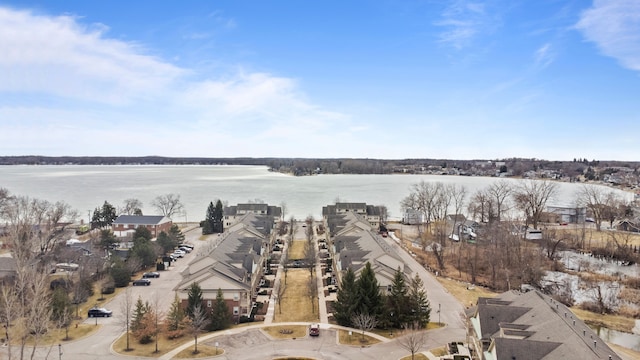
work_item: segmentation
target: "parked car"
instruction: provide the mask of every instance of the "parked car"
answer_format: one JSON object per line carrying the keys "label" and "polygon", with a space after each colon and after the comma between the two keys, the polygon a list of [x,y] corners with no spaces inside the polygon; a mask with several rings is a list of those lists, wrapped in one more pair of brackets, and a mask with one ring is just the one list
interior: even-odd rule
{"label": "parked car", "polygon": [[148,279],[142,278],[144,279],[138,279],[133,281],[132,284],[134,286],[147,286],[151,285],[151,281]]}
{"label": "parked car", "polygon": [[174,251],[170,256],[172,256],[176,258],[183,258],[185,254],[184,252],[178,252],[178,250]]}
{"label": "parked car", "polygon": [[319,336],[320,333],[319,328],[319,324],[315,323],[309,326],[309,335],[312,336]]}
{"label": "parked car", "polygon": [[175,251],[174,249],[174,253],[179,254],[181,254],[185,255],[186,253],[185,251],[180,249],[176,249]]}
{"label": "parked car", "polygon": [[101,308],[95,307],[88,310],[88,316],[89,318],[98,317],[111,317],[112,315],[112,311],[105,308]]}
{"label": "parked car", "polygon": [[183,246],[182,246],[178,248],[180,249],[178,250],[181,250],[187,253],[189,253],[193,250],[191,248]]}
{"label": "parked car", "polygon": [[179,244],[178,246],[179,248],[186,247],[190,249],[191,250],[195,249],[194,248],[194,246],[189,244],[183,243],[184,244]]}
{"label": "parked car", "polygon": [[145,272],[142,277],[145,278],[158,278],[160,277],[160,273],[158,272]]}

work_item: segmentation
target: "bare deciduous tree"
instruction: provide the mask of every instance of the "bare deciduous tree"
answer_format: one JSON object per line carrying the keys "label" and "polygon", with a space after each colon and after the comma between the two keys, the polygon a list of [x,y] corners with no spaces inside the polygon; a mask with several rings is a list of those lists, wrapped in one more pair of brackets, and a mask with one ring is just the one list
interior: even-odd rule
{"label": "bare deciduous tree", "polygon": [[279,279],[277,283],[276,284],[275,293],[276,291],[277,301],[280,315],[281,313],[282,315],[282,308],[281,303],[284,297],[285,291],[286,293],[286,284],[284,283]]}
{"label": "bare deciduous tree", "polygon": [[198,354],[199,352],[197,348],[198,342],[197,343],[198,334],[204,330],[209,321],[206,311],[202,308],[202,304],[199,303],[194,306],[192,314],[192,317],[190,317],[189,330],[194,339],[195,344],[193,354]]}
{"label": "bare deciduous tree", "polygon": [[512,193],[512,185],[505,180],[501,180],[495,182],[488,186],[486,191],[487,195],[491,198],[491,202],[493,205],[493,213],[496,221],[500,222],[502,219],[503,213],[509,210],[508,201]]}
{"label": "bare deciduous tree", "polygon": [[309,277],[307,283],[307,293],[310,299],[311,304],[312,308],[312,313],[315,313],[315,301],[318,297],[318,288],[317,281],[318,280],[313,277]]}
{"label": "bare deciduous tree", "polygon": [[415,355],[425,344],[427,339],[424,331],[419,329],[419,327],[415,326],[411,326],[403,331],[401,335],[398,339],[398,344],[403,348],[411,353],[411,359],[414,360],[415,359]]}
{"label": "bare deciduous tree", "polygon": [[152,200],[151,205],[159,212],[163,215],[169,218],[173,218],[174,215],[179,215],[183,213],[184,208],[182,203],[180,199],[180,195],[178,194],[169,193],[169,194],[157,196],[156,198]]}
{"label": "bare deciduous tree", "polygon": [[547,202],[553,198],[557,192],[557,184],[547,180],[523,180],[516,188],[513,193],[514,202],[519,209],[522,210],[525,216],[525,221],[528,225],[530,221],[534,228],[537,229],[542,216],[546,208]]}
{"label": "bare deciduous tree", "polygon": [[122,208],[120,210],[120,214],[131,215],[133,215],[142,214],[142,210],[143,204],[139,199],[133,198],[129,198],[124,200],[124,204]]}
{"label": "bare deciduous tree", "polygon": [[120,322],[126,335],[126,346],[125,350],[130,352],[130,327],[132,316],[132,309],[134,304],[132,292],[132,288],[127,288],[122,299],[121,306],[121,314],[124,317],[120,318]]}
{"label": "bare deciduous tree", "polygon": [[359,313],[354,315],[351,319],[352,324],[361,331],[362,337],[363,342],[364,340],[364,336],[365,332],[372,330],[376,326],[378,322],[375,316],[370,314],[364,313]]}
{"label": "bare deciduous tree", "polygon": [[588,184],[583,184],[577,194],[577,196],[579,205],[584,206],[589,210],[593,218],[596,227],[596,231],[601,231],[602,222],[612,217],[615,219],[615,210],[620,203],[620,201],[614,192],[601,186],[599,186]]}

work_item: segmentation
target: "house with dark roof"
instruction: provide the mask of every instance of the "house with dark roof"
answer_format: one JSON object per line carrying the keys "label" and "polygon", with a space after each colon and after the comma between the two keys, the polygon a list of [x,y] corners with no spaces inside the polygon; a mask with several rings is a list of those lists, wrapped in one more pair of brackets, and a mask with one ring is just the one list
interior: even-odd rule
{"label": "house with dark roof", "polygon": [[339,283],[343,274],[349,267],[358,275],[368,261],[371,265],[381,290],[386,291],[392,283],[395,273],[399,269],[404,273],[408,280],[411,272],[410,268],[406,266],[397,253],[377,232],[373,231],[370,223],[361,215],[355,212],[343,212],[325,216],[325,226],[329,230],[330,248]]}
{"label": "house with dark roof", "polygon": [[141,226],[146,227],[151,233],[153,237],[157,237],[162,231],[168,233],[172,225],[173,225],[172,220],[167,217],[160,215],[155,215],[151,216],[145,215],[120,215],[112,224],[112,229],[114,233],[121,232],[133,231]]}
{"label": "house with dark roof", "polygon": [[326,222],[327,217],[333,215],[337,215],[351,213],[358,214],[369,223],[372,228],[377,229],[380,227],[382,210],[379,206],[368,205],[365,203],[344,203],[338,202],[334,205],[328,205],[322,208],[322,214],[323,218]]}
{"label": "house with dark roof", "polygon": [[241,219],[247,214],[254,214],[268,217],[273,224],[281,219],[282,215],[282,211],[281,207],[268,205],[263,203],[246,203],[244,204],[240,204],[233,206],[228,206],[223,208],[223,216],[225,228],[231,226]]}
{"label": "house with dark roof", "polygon": [[257,294],[257,289],[268,253],[268,246],[271,239],[273,226],[269,226],[264,224],[272,224],[271,217],[247,213],[236,223],[225,231],[220,237],[216,237],[209,242],[207,251],[196,256],[182,273],[182,281],[174,288],[185,307],[187,303],[189,289],[194,282],[198,284],[202,290],[204,309],[210,310],[216,299],[219,288],[222,292],[224,298],[236,322],[242,316],[250,316]]}
{"label": "house with dark roof", "polygon": [[579,319],[565,306],[540,292],[534,290],[527,292],[512,291],[506,292],[495,298],[479,298],[477,305],[469,319],[470,327],[471,343],[479,359],[490,360],[541,360],[562,359],[577,360],[602,359],[619,360],[619,356],[583,322]]}

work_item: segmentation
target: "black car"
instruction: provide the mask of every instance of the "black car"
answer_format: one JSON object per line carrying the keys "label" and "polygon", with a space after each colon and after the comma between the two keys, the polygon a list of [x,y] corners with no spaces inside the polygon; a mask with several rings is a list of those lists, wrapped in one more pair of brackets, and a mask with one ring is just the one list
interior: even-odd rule
{"label": "black car", "polygon": [[147,278],[158,278],[160,277],[160,273],[158,272],[146,272],[144,273],[143,273],[142,277],[146,279]]}
{"label": "black car", "polygon": [[89,318],[98,317],[111,317],[112,315],[112,311],[105,308],[99,308],[95,307],[88,310],[88,316]]}
{"label": "black car", "polygon": [[149,286],[151,283],[151,281],[143,278],[143,279],[134,280],[132,283],[133,286]]}

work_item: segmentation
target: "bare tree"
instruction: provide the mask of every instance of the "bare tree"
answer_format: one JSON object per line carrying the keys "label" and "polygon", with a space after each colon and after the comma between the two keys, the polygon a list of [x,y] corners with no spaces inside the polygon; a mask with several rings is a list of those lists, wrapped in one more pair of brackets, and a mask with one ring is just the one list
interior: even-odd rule
{"label": "bare tree", "polygon": [[202,308],[202,304],[199,303],[194,306],[192,314],[189,325],[189,330],[194,339],[195,344],[193,354],[198,354],[199,352],[197,348],[198,342],[197,343],[198,334],[204,330],[207,325],[209,321],[206,311]]}
{"label": "bare tree", "polygon": [[414,360],[415,359],[415,355],[425,344],[427,339],[424,331],[420,330],[419,326],[410,326],[409,328],[405,329],[401,335],[398,339],[398,344],[403,348],[411,353],[411,359]]}
{"label": "bare tree", "polygon": [[364,336],[365,332],[372,330],[376,326],[378,322],[375,316],[370,314],[364,313],[356,313],[351,319],[352,324],[361,331],[362,337],[362,341],[364,341]]}
{"label": "bare tree", "polygon": [[525,216],[525,221],[528,225],[529,220],[536,230],[546,208],[547,202],[553,198],[557,192],[557,184],[547,180],[524,180],[516,188],[513,193],[514,202],[519,209],[522,210]]}
{"label": "bare tree", "polygon": [[490,218],[489,213],[490,215],[491,204],[489,200],[489,196],[485,190],[477,190],[471,197],[470,201],[468,205],[468,210],[470,214],[473,218],[478,220],[482,223],[488,222]]}
{"label": "bare tree", "polygon": [[494,210],[492,211],[495,216],[495,220],[499,222],[502,220],[502,216],[504,212],[509,210],[508,201],[512,193],[512,184],[504,180],[500,180],[493,183],[488,187],[486,191],[487,195],[491,198],[491,203],[493,204]]}
{"label": "bare tree", "polygon": [[609,218],[614,210],[620,202],[614,192],[603,187],[589,184],[583,184],[577,194],[579,204],[588,208],[593,218],[596,227],[596,231],[601,231],[601,223]]}
{"label": "bare tree", "polygon": [[123,316],[120,320],[122,326],[125,331],[126,337],[126,346],[125,351],[130,351],[130,327],[132,316],[132,308],[134,304],[132,293],[132,290],[129,286],[125,291],[121,304],[121,313]]}
{"label": "bare tree", "polygon": [[434,183],[422,181],[420,183],[414,184],[411,187],[410,194],[400,202],[403,209],[412,209],[421,212],[428,227],[430,222],[436,218],[439,211],[439,200],[441,199],[440,192],[442,188],[442,183]]}
{"label": "bare tree", "polygon": [[281,313],[282,315],[282,307],[281,303],[284,297],[284,295],[286,291],[286,285],[287,284],[283,283],[279,278],[276,284],[275,293],[276,291],[277,301],[280,315]]}
{"label": "bare tree", "polygon": [[139,199],[133,198],[129,198],[124,200],[124,204],[120,211],[121,214],[129,215],[133,215],[142,214],[142,210],[143,204]]}
{"label": "bare tree", "polygon": [[179,215],[183,213],[184,207],[180,199],[180,195],[171,193],[167,194],[158,196],[152,200],[151,205],[160,213],[165,216],[172,219],[174,215]]}
{"label": "bare tree", "polygon": [[447,192],[452,201],[454,209],[454,221],[451,234],[452,236],[455,232],[457,224],[458,216],[462,211],[463,206],[465,201],[467,191],[465,186],[461,185],[451,184],[447,186]]}
{"label": "bare tree", "polygon": [[315,313],[315,301],[318,297],[318,289],[317,280],[313,277],[309,277],[307,283],[307,293],[310,299],[311,304],[312,308],[312,313]]}

